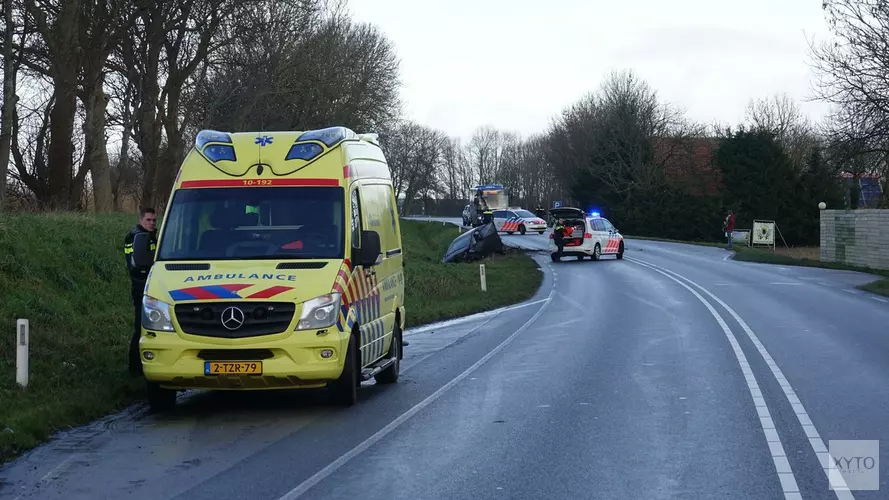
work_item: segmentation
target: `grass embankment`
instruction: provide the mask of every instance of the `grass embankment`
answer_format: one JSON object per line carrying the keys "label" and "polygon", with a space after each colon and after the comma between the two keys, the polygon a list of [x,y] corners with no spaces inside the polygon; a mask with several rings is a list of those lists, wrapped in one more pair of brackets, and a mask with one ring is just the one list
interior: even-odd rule
{"label": "grass embankment", "polygon": [[[136,222],[132,215],[3,215],[0,219],[0,464],[45,440],[56,430],[83,424],[131,404],[143,396],[143,383],[127,376],[126,353],[132,315],[128,281],[120,248],[125,233]],[[521,301],[535,294],[542,278],[534,261],[521,253],[498,256],[486,262],[488,293],[480,292],[478,264],[441,264],[443,253],[458,231],[455,226],[403,220],[402,231],[406,263],[406,295],[407,321],[410,326],[460,316]],[[23,390],[15,384],[15,348],[13,334],[17,317],[30,319],[30,373],[28,389]]]}

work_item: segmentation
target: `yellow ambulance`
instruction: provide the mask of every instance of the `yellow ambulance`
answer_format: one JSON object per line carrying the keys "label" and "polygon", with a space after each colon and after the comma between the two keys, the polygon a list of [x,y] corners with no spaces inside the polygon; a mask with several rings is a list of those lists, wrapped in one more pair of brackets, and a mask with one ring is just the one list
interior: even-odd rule
{"label": "yellow ambulance", "polygon": [[373,377],[380,384],[397,382],[402,358],[402,333],[405,322],[403,258],[399,221],[391,174],[375,134],[357,134],[344,126],[300,132],[233,133],[202,130],[180,168],[163,217],[156,252],[151,251],[145,238],[134,240],[134,257],[139,264],[151,267],[143,299],[142,329],[139,347],[150,408],[160,410],[174,406],[178,389],[240,390],[328,388],[334,400],[346,406],[355,404],[360,383]]}

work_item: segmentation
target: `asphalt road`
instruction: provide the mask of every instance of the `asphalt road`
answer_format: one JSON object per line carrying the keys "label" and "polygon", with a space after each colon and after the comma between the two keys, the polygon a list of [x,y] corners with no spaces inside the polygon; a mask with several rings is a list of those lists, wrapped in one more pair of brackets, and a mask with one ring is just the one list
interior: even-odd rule
{"label": "asphalt road", "polygon": [[[363,387],[359,405],[349,409],[328,408],[315,393],[196,394],[183,397],[175,413],[149,417],[142,406],[69,433],[0,470],[0,498],[89,499],[374,499],[751,498],[874,499],[887,497],[889,466],[878,467],[881,491],[833,492],[827,484],[825,448],[833,440],[888,440],[889,431],[889,303],[853,288],[873,278],[855,273],[761,265],[727,260],[725,249],[629,240],[625,260],[549,262],[544,252],[534,252],[546,274],[538,296],[519,306],[408,332],[402,378],[395,387]],[[547,235],[505,236],[506,243],[540,250],[547,246]]]}

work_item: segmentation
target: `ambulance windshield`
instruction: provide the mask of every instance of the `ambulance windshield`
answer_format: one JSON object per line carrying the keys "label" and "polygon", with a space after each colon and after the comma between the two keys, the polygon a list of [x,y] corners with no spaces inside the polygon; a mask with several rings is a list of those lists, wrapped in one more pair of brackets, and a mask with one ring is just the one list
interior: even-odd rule
{"label": "ambulance windshield", "polygon": [[344,190],[338,187],[238,187],[223,188],[180,189],[174,194],[168,218],[163,228],[157,260],[235,260],[258,259],[325,259],[344,258]]}

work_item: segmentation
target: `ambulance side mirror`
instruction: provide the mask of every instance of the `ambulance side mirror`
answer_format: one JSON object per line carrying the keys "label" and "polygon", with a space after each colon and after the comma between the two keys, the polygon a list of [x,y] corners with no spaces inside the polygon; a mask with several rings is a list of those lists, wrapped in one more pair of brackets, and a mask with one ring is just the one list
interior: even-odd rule
{"label": "ambulance side mirror", "polygon": [[150,268],[154,262],[154,253],[151,248],[151,239],[149,233],[141,232],[134,235],[133,248],[133,258],[136,266],[142,268]]}
{"label": "ambulance side mirror", "polygon": [[361,247],[359,251],[359,255],[358,264],[365,267],[370,267],[378,265],[382,263],[383,258],[381,250],[381,243],[379,233],[375,231],[362,231],[361,238]]}

